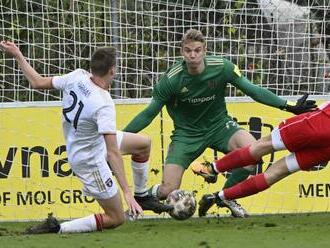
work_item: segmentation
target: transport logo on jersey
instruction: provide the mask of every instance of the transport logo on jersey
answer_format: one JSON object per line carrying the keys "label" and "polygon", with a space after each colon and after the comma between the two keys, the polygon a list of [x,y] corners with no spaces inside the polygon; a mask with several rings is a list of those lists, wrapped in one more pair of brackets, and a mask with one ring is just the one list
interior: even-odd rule
{"label": "transport logo on jersey", "polygon": [[188,88],[187,87],[183,87],[181,90],[181,93],[185,93],[189,92]]}

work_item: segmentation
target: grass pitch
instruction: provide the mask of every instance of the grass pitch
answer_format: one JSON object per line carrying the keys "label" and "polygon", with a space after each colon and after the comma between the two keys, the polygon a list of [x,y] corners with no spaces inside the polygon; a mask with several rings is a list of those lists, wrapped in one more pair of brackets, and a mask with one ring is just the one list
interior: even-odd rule
{"label": "grass pitch", "polygon": [[124,225],[114,230],[108,230],[101,232],[78,234],[64,234],[24,235],[20,233],[28,226],[32,223],[0,223],[0,247],[35,247],[59,247],[63,248],[70,247],[86,248],[93,247],[129,247],[158,248],[167,247],[174,248],[178,247],[219,248],[247,248],[251,247],[256,248],[312,248],[324,248],[329,247],[330,241],[330,213],[322,213],[318,214],[277,215],[263,216],[253,216],[246,219],[224,218],[194,218],[184,221],[178,221],[171,219],[146,219],[133,222],[128,222]]}

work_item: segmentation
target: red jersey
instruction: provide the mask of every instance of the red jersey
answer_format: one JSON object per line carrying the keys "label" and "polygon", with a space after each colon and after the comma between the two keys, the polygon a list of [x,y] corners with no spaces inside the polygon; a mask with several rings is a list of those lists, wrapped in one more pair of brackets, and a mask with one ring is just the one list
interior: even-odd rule
{"label": "red jersey", "polygon": [[282,140],[288,150],[295,153],[299,165],[302,170],[307,170],[316,165],[330,160],[330,102],[327,102],[320,106],[317,110],[292,117],[280,123],[279,128]]}

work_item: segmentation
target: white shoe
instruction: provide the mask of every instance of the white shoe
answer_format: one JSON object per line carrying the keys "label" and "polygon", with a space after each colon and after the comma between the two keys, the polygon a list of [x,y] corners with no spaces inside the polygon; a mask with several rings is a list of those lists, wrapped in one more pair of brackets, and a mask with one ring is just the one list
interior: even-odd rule
{"label": "white shoe", "polygon": [[249,215],[245,209],[238,203],[237,204],[236,200],[222,200],[218,199],[216,202],[216,204],[220,207],[225,207],[229,209],[230,210],[233,217],[241,218],[245,218],[249,216]]}

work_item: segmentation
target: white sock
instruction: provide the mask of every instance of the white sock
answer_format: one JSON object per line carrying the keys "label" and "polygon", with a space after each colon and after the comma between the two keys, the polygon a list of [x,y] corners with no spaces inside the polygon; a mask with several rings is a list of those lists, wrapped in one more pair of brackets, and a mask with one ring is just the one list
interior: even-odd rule
{"label": "white sock", "polygon": [[89,216],[64,222],[60,224],[60,229],[59,233],[71,233],[90,232],[95,231],[97,230],[97,226],[96,219],[94,215],[91,215]]}
{"label": "white sock", "polygon": [[213,170],[218,174],[219,174],[219,171],[217,169],[215,161],[214,163],[213,161],[212,166]]}
{"label": "white sock", "polygon": [[137,162],[132,160],[131,163],[133,173],[133,177],[135,194],[139,196],[143,196],[147,195],[147,186],[149,161],[143,162]]}
{"label": "white sock", "polygon": [[154,185],[150,188],[148,194],[149,192],[149,196],[150,195],[157,198],[159,197],[159,192],[160,184],[156,184]]}
{"label": "white sock", "polygon": [[222,192],[221,190],[218,194],[219,198],[222,200],[226,200],[224,194],[223,190]]}

